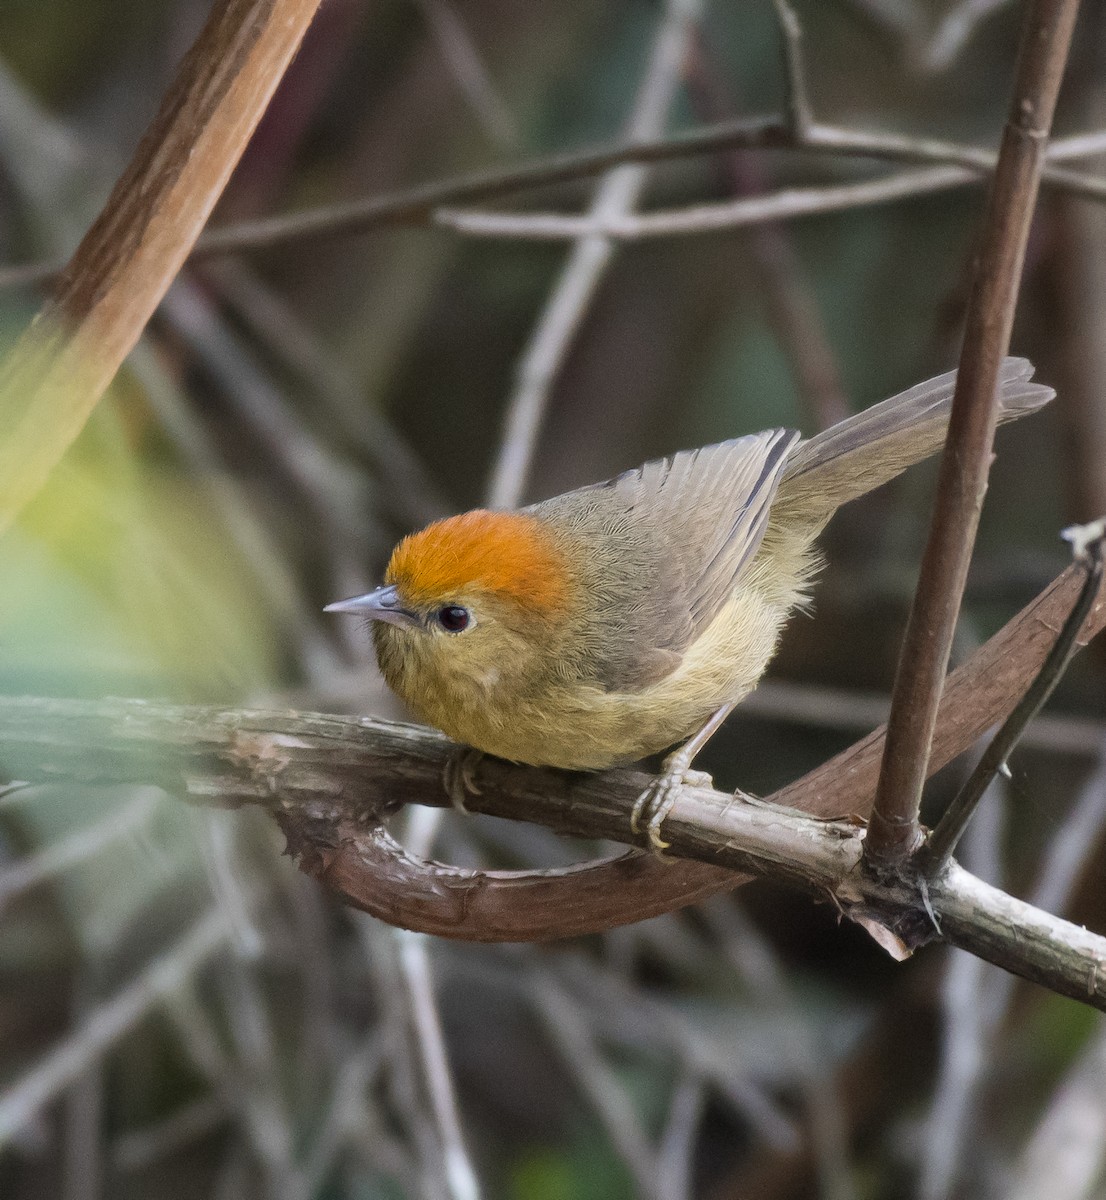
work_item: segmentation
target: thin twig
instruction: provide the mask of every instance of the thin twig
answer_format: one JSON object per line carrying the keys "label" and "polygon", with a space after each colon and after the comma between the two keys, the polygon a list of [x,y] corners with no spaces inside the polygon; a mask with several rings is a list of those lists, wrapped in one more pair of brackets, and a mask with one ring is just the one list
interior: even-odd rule
{"label": "thin twig", "polygon": [[[455,205],[484,201],[522,191],[592,176],[619,164],[659,162],[728,149],[793,149],[825,154],[937,165],[904,179],[894,175],[879,191],[859,191],[861,203],[872,203],[975,184],[993,171],[997,156],[990,149],[904,135],[847,130],[820,124],[809,128],[799,146],[785,118],[774,116],[735,119],[663,138],[547,157],[522,166],[473,173],[380,196],[217,228],[202,236],[188,261],[321,239],[362,234],[383,226],[432,224]],[[738,210],[733,216],[721,211],[700,229],[683,214],[654,213],[657,222],[625,237],[663,236],[671,232],[702,232],[760,220],[775,220],[845,207],[847,194],[830,191],[821,201],[815,188],[801,204],[791,200],[785,191],[763,216]],[[1106,201],[1106,180],[1048,164],[1042,172],[1042,184],[1097,201]],[[1047,155],[1050,164],[1100,154],[1106,141],[1104,131],[1093,131],[1052,142]],[[57,262],[41,262],[0,268],[0,289],[41,283],[54,277],[61,269]],[[580,231],[561,226],[564,237],[577,238]],[[547,219],[567,222],[571,218],[554,216]]]}
{"label": "thin twig", "polygon": [[140,972],[138,976],[114,997],[89,1012],[78,1029],[0,1094],[0,1145],[7,1144],[18,1130],[131,1029],[165,996],[175,990],[224,945],[232,932],[222,913],[212,909],[197,921],[183,937]]}
{"label": "thin twig", "polygon": [[941,694],[987,480],[997,419],[997,384],[1000,365],[1008,350],[1018,289],[1047,140],[1078,9],[1078,0],[1034,0],[1025,22],[1016,84],[984,225],[975,287],[970,301],[946,447],[941,460],[934,513],[893,693],[883,764],[865,850],[868,865],[881,872],[896,869],[916,850],[920,840],[918,813]]}
{"label": "thin twig", "polygon": [[807,131],[813,124],[813,112],[807,92],[806,74],[802,49],[803,31],[797,16],[788,0],[772,0],[783,41],[783,54],[787,83],[787,106],[788,122],[797,143],[802,143]]}
{"label": "thin twig", "polygon": [[[648,176],[643,165],[623,165],[614,168],[600,183],[581,227],[574,236],[578,239],[534,329],[519,364],[515,389],[507,407],[504,434],[488,489],[491,508],[514,508],[522,497],[553,381],[559,370],[612,259],[614,247],[602,228],[625,217],[638,201]],[[665,124],[698,10],[697,0],[669,0],[628,122],[627,138],[630,142],[658,137]]]}
{"label": "thin twig", "polygon": [[409,995],[405,991],[400,943],[393,931],[368,918],[358,916],[354,924],[384,1015],[378,1020],[386,1056],[384,1074],[391,1105],[415,1153],[410,1172],[419,1176],[418,1192],[432,1198],[445,1197],[450,1183],[446,1178],[441,1133],[434,1121],[427,1119],[427,1083],[417,1061],[425,1052],[415,1044],[416,1032]]}
{"label": "thin twig", "polygon": [[[1002,1014],[984,1000],[990,976],[1002,973],[972,955],[953,950],[947,955],[941,993],[942,1020],[941,1027],[940,1064],[924,1138],[918,1190],[919,1200],[947,1200],[956,1184],[965,1152],[972,1144],[976,1103]],[[984,806],[965,841],[964,865],[990,883],[1002,886],[1000,857],[1003,829],[1004,780],[992,782],[990,802]]]}
{"label": "thin twig", "polygon": [[[671,1060],[709,1086],[757,1136],[776,1149],[792,1147],[799,1141],[795,1122],[755,1072],[741,1046],[707,1031],[691,1016],[642,992],[617,972],[597,966],[594,960],[573,952],[561,952],[552,961],[552,968],[563,978],[576,1002],[588,1001],[592,1010],[591,1024],[595,1034],[613,1046],[633,1047],[655,1058],[661,1056],[666,1064]],[[652,947],[673,957],[681,940],[679,929],[673,929],[675,922],[666,921],[668,937],[653,939]]]}
{"label": "thin twig", "polygon": [[439,1016],[423,936],[399,930],[397,937],[416,1045],[440,1144],[443,1172],[449,1193],[453,1200],[479,1200],[481,1191],[465,1144]]}
{"label": "thin twig", "polygon": [[170,1115],[149,1125],[137,1127],[119,1135],[112,1146],[111,1162],[117,1172],[130,1172],[145,1169],[164,1157],[209,1134],[227,1121],[227,1109],[216,1096],[208,1095],[184,1104]]}
{"label": "thin twig", "polygon": [[16,896],[29,889],[42,884],[102,853],[105,849],[121,839],[133,835],[149,823],[161,798],[160,793],[144,791],[93,825],[75,831],[0,871],[0,911]]}
{"label": "thin twig", "polygon": [[351,440],[380,481],[380,503],[405,523],[424,524],[443,516],[449,508],[426,467],[400,432],[382,415],[336,361],[334,353],[264,282],[240,263],[227,261],[204,267],[203,276],[212,279],[233,311],[279,362],[292,371],[340,423],[342,436]]}
{"label": "thin twig", "polygon": [[1106,1156],[1106,1025],[1099,1021],[1091,1037],[1054,1092],[1041,1119],[1025,1144],[1012,1181],[1003,1189],[1007,1200],[1037,1200],[1046,1196],[1051,1200],[1086,1200],[1101,1193],[1101,1175]]}
{"label": "thin twig", "polygon": [[[781,224],[765,223],[752,226],[745,243],[760,286],[756,291],[763,294],[766,313],[792,371],[800,394],[817,428],[826,428],[849,415],[837,364],[818,305],[787,231]],[[732,100],[727,94],[721,74],[710,56],[701,34],[693,40],[687,67],[687,85],[692,103],[704,118],[717,118],[731,108]],[[766,189],[766,178],[758,162],[748,153],[735,149],[720,156],[720,174],[735,196],[761,195]]]}
{"label": "thin twig", "polygon": [[[616,241],[632,242],[678,236],[695,236],[774,222],[891,203],[973,183],[977,176],[968,168],[953,165],[897,172],[856,183],[790,188],[756,197],[625,216],[599,223],[586,216],[533,212],[519,214],[439,207],[432,215],[433,224],[467,236],[498,239],[556,241],[577,238],[590,229]],[[1106,200],[1106,180],[1089,180],[1071,191],[1086,197]]]}
{"label": "thin twig", "polygon": [[448,65],[471,108],[476,115],[493,145],[500,149],[515,149],[519,143],[518,129],[507,105],[497,91],[474,43],[460,16],[450,0],[418,0],[419,5]]}
{"label": "thin twig", "polygon": [[675,1086],[670,1102],[667,1119],[657,1153],[657,1193],[666,1200],[692,1200],[694,1153],[697,1133],[707,1098],[703,1082],[694,1072],[685,1071]]}
{"label": "thin twig", "polygon": [[[886,721],[890,699],[888,694],[825,686],[781,679],[767,679],[760,682],[755,692],[742,702],[738,714],[740,718],[850,732],[867,731]],[[1020,743],[1023,748],[1049,754],[1078,757],[1097,757],[1106,731],[1106,723],[1095,718],[1066,714],[1042,713],[1027,729]]]}
{"label": "thin twig", "polygon": [[554,242],[577,239],[590,233],[619,243],[678,237],[692,237],[834,212],[886,204],[971,182],[971,176],[962,168],[952,166],[903,171],[856,183],[791,188],[763,195],[615,218],[601,222],[588,215],[533,212],[519,213],[441,208],[432,215],[435,225],[465,236],[518,241]]}
{"label": "thin twig", "polygon": [[[518,368],[518,383],[508,406],[503,439],[488,488],[489,506],[510,508],[518,505],[532,462],[550,387],[612,256],[612,246],[603,239],[588,235],[573,250],[536,326]],[[419,1033],[418,1047],[445,1155],[447,1184],[457,1200],[478,1194],[477,1182],[462,1139],[433,992],[427,939],[410,935],[401,942],[400,962],[412,1008],[412,1018]],[[669,0],[628,124],[628,137],[640,139],[657,136],[663,129],[696,7],[692,0]],[[645,168],[625,165],[614,168],[599,186],[592,209],[597,217],[624,212],[634,203],[645,181]],[[426,854],[436,835],[441,813],[433,812],[418,821],[417,839]]]}
{"label": "thin twig", "polygon": [[661,1190],[656,1159],[624,1086],[605,1062],[579,1009],[552,974],[536,966],[530,979],[532,1002],[562,1060],[604,1127],[615,1151],[635,1181],[638,1194],[658,1200],[668,1200]]}
{"label": "thin twig", "polygon": [[997,773],[1002,769],[1025,729],[1054,691],[1077,649],[1077,639],[1101,586],[1103,575],[1103,543],[1099,539],[1088,552],[1085,563],[1087,577],[1076,603],[1061,629],[1054,645],[1040,670],[1018,704],[994,736],[968,778],[946,809],[919,855],[919,865],[926,874],[933,875],[942,870],[954,851],[979,802]]}
{"label": "thin twig", "polygon": [[1012,0],[962,0],[942,16],[927,43],[916,52],[915,61],[922,70],[936,72],[947,69],[961,52],[980,24],[1002,8],[1009,4]]}
{"label": "thin twig", "polygon": [[[412,1036],[411,1041],[436,1127],[444,1184],[452,1200],[477,1200],[480,1194],[478,1179],[465,1143],[435,990],[431,956],[431,939],[422,933],[401,931],[395,941],[399,971]],[[441,809],[414,809],[408,814],[403,841],[408,852],[423,856],[431,854],[444,815]]]}

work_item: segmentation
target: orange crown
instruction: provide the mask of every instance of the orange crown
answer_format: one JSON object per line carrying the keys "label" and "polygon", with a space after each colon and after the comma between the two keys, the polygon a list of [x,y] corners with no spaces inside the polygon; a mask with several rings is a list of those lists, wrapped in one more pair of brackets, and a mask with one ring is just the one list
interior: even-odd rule
{"label": "orange crown", "polygon": [[404,601],[423,608],[458,599],[462,594],[476,590],[505,597],[530,610],[549,615],[565,608],[570,584],[564,556],[538,518],[523,513],[476,510],[439,521],[403,539],[394,550],[385,573],[385,582],[396,585]]}

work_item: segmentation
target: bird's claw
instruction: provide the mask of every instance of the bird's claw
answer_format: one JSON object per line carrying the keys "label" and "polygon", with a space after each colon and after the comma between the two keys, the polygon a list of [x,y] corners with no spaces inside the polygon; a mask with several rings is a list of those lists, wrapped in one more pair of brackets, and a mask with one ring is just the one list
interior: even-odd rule
{"label": "bird's claw", "polygon": [[712,777],[707,773],[690,769],[679,764],[670,769],[666,764],[664,771],[638,797],[631,812],[630,825],[635,834],[641,832],[643,825],[655,854],[659,857],[665,857],[663,853],[670,845],[660,834],[661,826],[673,808],[683,787],[713,787]]}
{"label": "bird's claw", "polygon": [[468,747],[459,747],[448,757],[443,770],[443,787],[453,807],[462,814],[470,814],[465,802],[469,795],[481,795],[481,790],[475,781],[475,770],[484,755],[481,751]]}

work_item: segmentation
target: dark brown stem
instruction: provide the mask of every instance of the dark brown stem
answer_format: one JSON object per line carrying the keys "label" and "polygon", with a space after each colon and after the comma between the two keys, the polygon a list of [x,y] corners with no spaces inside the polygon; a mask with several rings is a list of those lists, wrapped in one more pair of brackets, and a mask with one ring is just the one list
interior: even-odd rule
{"label": "dark brown stem", "polygon": [[1050,128],[1078,8],[1078,0],[1034,0],[1025,21],[1013,101],[1003,137],[985,219],[975,283],[969,306],[946,448],[941,461],[934,513],[893,693],[884,758],[865,853],[869,865],[882,873],[898,868],[919,846],[921,838],[918,814],[943,685],[987,481],[997,417],[997,381],[1001,362],[1008,350],[1024,256]]}
{"label": "dark brown stem", "polygon": [[947,865],[979,802],[1019,741],[1024,730],[1048,700],[1078,648],[1076,639],[1101,588],[1103,573],[1102,543],[1100,538],[1087,552],[1087,578],[1074,606],[1041,669],[1013,711],[992,739],[969,776],[948,807],[920,852],[919,859],[923,872],[930,877],[938,874]]}

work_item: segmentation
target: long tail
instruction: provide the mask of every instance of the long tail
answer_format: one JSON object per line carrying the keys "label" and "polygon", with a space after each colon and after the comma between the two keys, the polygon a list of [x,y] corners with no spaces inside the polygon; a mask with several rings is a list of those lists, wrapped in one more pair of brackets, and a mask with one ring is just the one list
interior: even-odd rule
{"label": "long tail", "polygon": [[[956,379],[956,371],[929,380],[849,418],[797,445],[788,457],[773,510],[801,515],[820,528],[836,508],[894,478],[909,466],[935,453],[944,441]],[[1000,403],[999,422],[1011,421],[1038,409],[1054,397],[1054,389],[1030,381],[1034,368],[1026,358],[1007,358],[1002,365],[999,383]]]}

